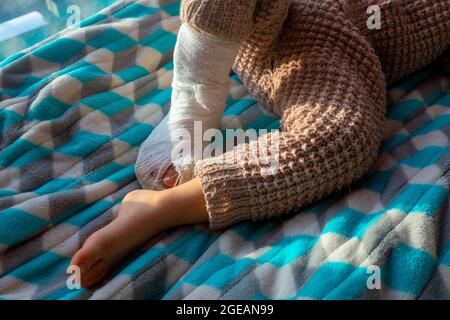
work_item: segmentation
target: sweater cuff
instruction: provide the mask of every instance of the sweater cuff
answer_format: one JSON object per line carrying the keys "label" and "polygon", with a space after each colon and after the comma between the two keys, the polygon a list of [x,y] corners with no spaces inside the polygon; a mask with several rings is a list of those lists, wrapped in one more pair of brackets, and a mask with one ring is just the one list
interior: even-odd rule
{"label": "sweater cuff", "polygon": [[260,167],[254,167],[237,160],[246,155],[245,145],[236,146],[234,150],[217,157],[201,160],[196,163],[195,170],[195,176],[200,179],[203,192],[205,197],[207,210],[209,215],[209,227],[213,230],[220,230],[242,221],[251,220],[255,221],[264,219],[278,211],[280,211],[273,207],[277,205],[276,198],[276,192],[269,192],[272,183],[267,183],[261,173]]}
{"label": "sweater cuff", "polygon": [[239,176],[244,176],[240,173],[240,169],[236,167],[234,168],[230,167],[226,168],[222,165],[218,166],[217,164],[211,163],[207,160],[202,160],[197,162],[195,169],[195,176],[199,178],[201,182],[201,186],[205,197],[207,210],[209,215],[209,228],[212,230],[218,230],[226,228],[241,221],[252,219],[252,212],[249,199],[252,199],[251,191],[247,188],[245,182],[239,180]]}
{"label": "sweater cuff", "polygon": [[182,20],[197,29],[217,37],[236,42],[241,42],[250,35],[253,27],[253,17],[257,0],[183,0],[181,5],[180,16]]}

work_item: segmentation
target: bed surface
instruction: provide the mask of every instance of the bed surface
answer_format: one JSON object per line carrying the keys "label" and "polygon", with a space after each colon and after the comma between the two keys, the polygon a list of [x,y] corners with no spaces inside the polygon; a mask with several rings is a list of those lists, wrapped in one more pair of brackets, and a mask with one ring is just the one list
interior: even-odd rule
{"label": "bed surface", "polygon": [[[411,299],[450,298],[450,213],[449,209],[450,117],[450,79],[433,68],[423,70],[392,86],[388,91],[389,105],[384,138],[377,163],[370,174],[354,185],[297,213],[265,222],[239,224],[222,232],[211,232],[203,225],[170,230],[152,241],[120,266],[104,283],[91,290],[69,290],[65,284],[69,276],[66,271],[72,255],[92,232],[109,222],[124,194],[139,187],[134,174],[134,164],[139,146],[168,111],[171,93],[172,55],[179,23],[179,0],[139,0],[119,2],[82,22],[80,28],[67,29],[32,47],[12,56],[0,63],[0,299],[344,299]],[[233,84],[222,123],[225,128],[277,128],[280,124],[277,118],[265,112],[249,95],[236,76],[232,76]],[[376,270],[380,271],[381,289],[369,289],[367,283]]]}

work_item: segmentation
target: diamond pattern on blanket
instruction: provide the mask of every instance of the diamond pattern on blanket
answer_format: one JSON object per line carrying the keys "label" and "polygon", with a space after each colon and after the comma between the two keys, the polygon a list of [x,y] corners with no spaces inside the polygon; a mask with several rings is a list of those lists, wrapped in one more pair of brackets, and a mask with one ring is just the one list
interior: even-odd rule
{"label": "diamond pattern on blanket", "polygon": [[[91,233],[110,222],[125,193],[140,187],[133,172],[139,146],[168,112],[170,105],[172,70],[172,55],[180,22],[178,17],[180,0],[126,0],[118,2],[80,23],[79,27],[67,29],[46,40],[12,56],[0,63],[0,298],[5,299],[310,299],[432,299],[450,297],[450,218],[449,203],[450,79],[431,67],[397,83],[388,90],[389,105],[384,136],[378,160],[370,174],[344,190],[302,210],[298,213],[263,222],[245,222],[219,233],[210,232],[204,225],[181,228],[167,232],[153,240],[126,261],[102,284],[90,290],[70,290],[66,285],[69,259]],[[222,122],[223,128],[279,128],[279,119],[267,112],[252,98],[236,76],[231,75],[233,83]],[[375,267],[380,267],[380,289],[370,289],[366,284]]]}

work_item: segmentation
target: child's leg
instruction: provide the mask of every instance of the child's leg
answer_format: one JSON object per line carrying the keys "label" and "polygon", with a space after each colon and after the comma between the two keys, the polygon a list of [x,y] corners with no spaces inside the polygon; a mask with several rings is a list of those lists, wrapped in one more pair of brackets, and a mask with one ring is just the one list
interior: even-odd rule
{"label": "child's leg", "polygon": [[[180,29],[174,54],[174,72],[172,100],[172,105],[169,114],[143,144],[139,152],[136,168],[136,174],[142,186],[151,189],[164,189],[163,177],[173,163],[184,181],[191,179],[193,174],[193,167],[196,161],[202,158],[202,152],[194,154],[193,141],[202,141],[203,132],[211,128],[218,128],[222,117],[230,84],[229,75],[231,68],[239,49],[239,44],[231,41],[223,40],[201,32],[183,23]],[[179,150],[183,143],[178,139],[184,135],[189,132],[191,144],[188,153],[179,158],[172,150]],[[202,125],[201,137],[194,137],[194,125],[196,121]]]}
{"label": "child's leg", "polygon": [[81,270],[81,283],[83,287],[89,287],[99,282],[118,264],[130,254],[159,233],[170,228],[182,225],[206,222],[208,218],[205,202],[199,180],[195,179],[177,187],[163,191],[136,190],[128,194],[122,202],[117,218],[109,224],[91,235],[86,241],[83,246],[72,258],[71,264],[79,266]]}

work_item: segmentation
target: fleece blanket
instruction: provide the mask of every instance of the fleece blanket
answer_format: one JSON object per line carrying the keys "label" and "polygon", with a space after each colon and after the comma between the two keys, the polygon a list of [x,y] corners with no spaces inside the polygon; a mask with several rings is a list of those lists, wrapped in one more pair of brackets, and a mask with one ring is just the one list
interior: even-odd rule
{"label": "fleece blanket", "polygon": [[[66,269],[73,254],[91,233],[108,223],[126,193],[139,187],[134,174],[134,165],[139,146],[166,114],[170,104],[173,50],[179,25],[179,0],[140,0],[118,2],[84,21],[77,27],[68,29],[0,63],[0,299],[368,299],[425,299],[450,297],[450,226],[449,195],[450,79],[432,68],[420,72],[390,88],[385,135],[377,163],[369,175],[348,188],[294,214],[259,223],[242,223],[222,232],[210,232],[205,225],[189,226],[168,231],[147,244],[116,269],[103,283],[90,290],[68,287]],[[233,128],[277,128],[280,124],[277,118],[265,112],[249,95],[236,76],[232,76],[233,82],[222,126]]]}

